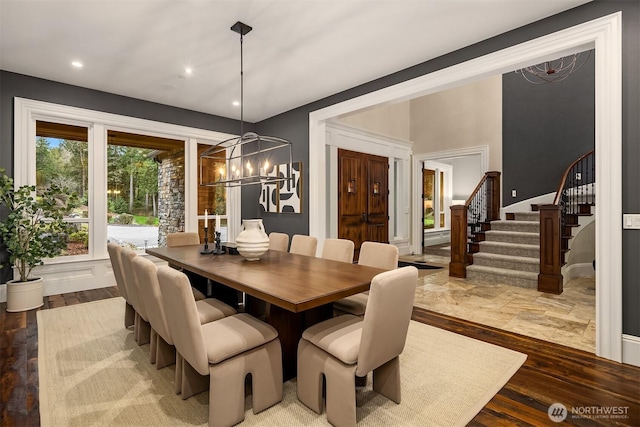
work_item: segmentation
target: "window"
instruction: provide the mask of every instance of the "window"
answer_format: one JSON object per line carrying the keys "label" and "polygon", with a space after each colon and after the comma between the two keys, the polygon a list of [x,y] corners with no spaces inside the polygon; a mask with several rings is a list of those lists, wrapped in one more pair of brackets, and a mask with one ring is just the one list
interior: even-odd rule
{"label": "window", "polygon": [[[78,291],[113,285],[113,277],[106,246],[109,239],[115,240],[114,227],[123,225],[112,222],[122,201],[140,230],[150,234],[145,238],[132,239],[130,227],[121,242],[144,251],[144,246],[162,244],[167,231],[197,231],[204,218],[198,207],[198,146],[212,144],[228,139],[233,135],[20,98],[14,98],[14,181],[16,185],[36,185],[41,187],[63,180],[81,196],[82,205],[65,219],[75,228],[69,235],[69,246],[63,256],[45,260],[45,265],[37,267],[38,274],[46,279],[46,292],[53,294]],[[213,212],[221,212],[221,228],[233,237],[239,233],[240,189],[231,189],[218,196]],[[236,215],[229,220],[226,209]]]}
{"label": "window", "polygon": [[113,130],[107,130],[107,238],[120,244],[139,249],[163,245],[168,233],[185,230],[185,158],[184,141]]}
{"label": "window", "polygon": [[[198,186],[198,205],[197,209],[199,217],[202,216],[202,220],[199,221],[198,230],[202,242],[204,239],[204,214],[206,209],[211,221],[207,225],[208,241],[211,242],[215,240],[215,232],[221,232],[221,241],[228,241],[227,231],[228,231],[226,216],[227,208],[226,204],[227,194],[227,190],[223,187],[218,187]],[[199,155],[211,146],[204,144],[198,144],[199,173],[203,175],[203,182],[215,182],[214,175],[225,175],[226,158],[224,156],[224,151],[219,153],[219,160],[215,160],[208,157],[203,158]]]}
{"label": "window", "polygon": [[36,121],[36,197],[39,191],[53,184],[67,188],[79,195],[79,207],[64,218],[70,225],[70,229],[67,239],[67,248],[63,251],[62,256],[89,254],[89,234],[90,214],[88,206],[89,193],[88,178],[91,172],[88,160],[88,127],[41,121]]}

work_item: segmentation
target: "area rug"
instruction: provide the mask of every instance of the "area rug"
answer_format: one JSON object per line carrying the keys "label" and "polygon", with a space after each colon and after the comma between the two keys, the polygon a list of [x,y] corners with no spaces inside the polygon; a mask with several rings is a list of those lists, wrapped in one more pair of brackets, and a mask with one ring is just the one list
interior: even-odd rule
{"label": "area rug", "polygon": [[[133,332],[123,327],[125,302],[121,297],[104,300],[37,312],[39,354],[38,358],[41,426],[95,426],[146,425],[153,426],[206,425],[208,414],[208,392],[202,393],[185,401],[173,392],[174,366],[158,370],[148,362],[149,345],[139,346],[133,341]],[[372,391],[370,380],[367,387],[357,391],[357,421],[362,426],[400,425],[409,426],[462,426],[468,423],[504,385],[525,361],[526,355],[412,321],[409,330],[406,346],[401,358],[402,386],[402,402],[398,405]],[[326,414],[318,415],[297,401],[295,379],[285,383],[284,399],[281,403],[258,414],[252,414],[250,396],[245,403],[246,417],[243,425],[254,426],[327,425]]]}
{"label": "area rug", "polygon": [[398,266],[399,268],[407,266],[413,266],[417,268],[418,269],[441,269],[444,267],[428,264],[427,265],[426,261],[398,261]]}

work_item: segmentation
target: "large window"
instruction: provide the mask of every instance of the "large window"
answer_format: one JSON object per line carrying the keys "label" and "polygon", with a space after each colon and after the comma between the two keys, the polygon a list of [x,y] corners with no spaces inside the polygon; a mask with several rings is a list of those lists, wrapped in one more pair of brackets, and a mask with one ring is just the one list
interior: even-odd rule
{"label": "large window", "polygon": [[88,203],[90,190],[88,177],[91,172],[88,160],[88,127],[78,126],[42,121],[36,121],[36,198],[40,191],[54,184],[74,192],[79,196],[79,207],[64,218],[69,224],[69,232],[67,238],[67,248],[63,251],[62,256],[89,254],[89,236],[90,212]]}
{"label": "large window", "polygon": [[[167,233],[177,231],[198,231],[204,221],[204,209],[208,209],[210,238],[219,213],[221,230],[231,237],[239,234],[240,190],[234,188],[218,193],[204,193],[200,205],[198,179],[198,148],[228,139],[234,135],[20,98],[14,98],[14,165],[13,176],[16,186],[35,185],[41,189],[53,183],[67,185],[80,196],[81,205],[65,219],[70,225],[67,248],[62,256],[45,260],[45,265],[37,267],[38,274],[46,279],[46,294],[71,292],[113,285],[113,276],[107,251],[107,241],[114,240],[143,252],[145,246],[163,245]],[[229,219],[227,211],[236,215]]]}
{"label": "large window", "polygon": [[107,240],[138,249],[157,246],[163,243],[167,232],[184,231],[185,215],[185,168],[184,141],[150,136],[128,132],[107,130],[107,213]]}

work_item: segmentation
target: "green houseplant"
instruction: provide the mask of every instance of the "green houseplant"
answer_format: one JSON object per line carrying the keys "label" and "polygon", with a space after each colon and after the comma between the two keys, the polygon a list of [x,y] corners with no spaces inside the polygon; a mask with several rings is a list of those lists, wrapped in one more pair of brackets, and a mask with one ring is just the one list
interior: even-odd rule
{"label": "green houseplant", "polygon": [[22,311],[38,307],[43,304],[42,279],[30,277],[34,267],[44,264],[44,259],[59,255],[66,246],[66,237],[68,233],[68,224],[64,220],[64,215],[74,207],[77,202],[77,196],[66,189],[53,185],[37,192],[35,186],[25,185],[15,188],[13,179],[8,176],[4,169],[0,169],[0,206],[5,208],[0,221],[0,239],[4,245],[9,256],[9,263],[15,267],[18,278],[7,282],[7,311]]}

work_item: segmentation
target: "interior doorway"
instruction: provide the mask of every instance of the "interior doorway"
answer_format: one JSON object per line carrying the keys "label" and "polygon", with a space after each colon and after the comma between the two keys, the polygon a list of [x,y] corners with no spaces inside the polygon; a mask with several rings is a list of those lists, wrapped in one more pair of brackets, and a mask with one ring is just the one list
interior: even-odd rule
{"label": "interior doorway", "polygon": [[452,191],[453,167],[448,164],[431,161],[425,161],[423,165],[422,174],[422,197],[423,215],[421,220],[423,231],[423,247],[447,243],[450,241],[450,208],[452,200]]}
{"label": "interior doorway", "polygon": [[388,190],[388,158],[379,156],[342,149],[338,149],[338,238],[350,239],[355,243],[354,259],[358,259],[360,247],[364,241],[389,242]]}
{"label": "interior doorway", "polygon": [[[622,362],[623,344],[630,349],[635,347],[634,343],[624,338],[622,332],[622,267],[621,260],[622,236],[621,191],[599,191],[603,189],[621,189],[621,175],[613,172],[619,170],[622,161],[621,114],[622,97],[621,86],[621,13],[615,13],[550,34],[431,73],[406,82],[339,103],[310,113],[309,146],[310,158],[325,159],[327,149],[325,128],[327,120],[352,111],[391,101],[437,92],[453,84],[459,84],[498,72],[512,71],[527,63],[536,63],[562,55],[568,50],[580,51],[598,46],[596,58],[596,123],[596,150],[609,155],[598,157],[596,188],[599,199],[596,209],[599,225],[596,235],[598,250],[597,289],[596,307],[597,317],[596,355]],[[317,167],[310,166],[310,193],[315,196],[310,202],[309,233],[326,236],[326,195],[318,188],[327,180],[323,162],[319,161]],[[419,218],[422,206],[411,207],[413,218]],[[421,241],[412,233],[411,246],[421,245]],[[414,168],[413,183],[420,182],[421,174],[416,174]]]}

